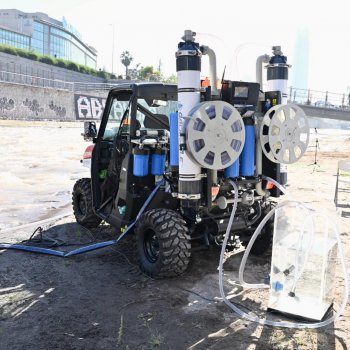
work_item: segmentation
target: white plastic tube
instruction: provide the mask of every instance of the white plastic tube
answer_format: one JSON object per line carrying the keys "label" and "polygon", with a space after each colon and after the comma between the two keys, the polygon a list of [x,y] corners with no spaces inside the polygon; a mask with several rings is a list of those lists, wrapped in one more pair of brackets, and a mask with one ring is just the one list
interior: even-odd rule
{"label": "white plastic tube", "polygon": [[[288,328],[296,328],[300,329],[305,328],[313,329],[325,326],[333,322],[343,313],[347,303],[349,291],[349,282],[346,265],[345,258],[342,247],[339,230],[336,224],[332,219],[327,217],[331,227],[334,231],[336,236],[338,247],[339,256],[342,268],[344,280],[344,293],[343,300],[337,313],[328,319],[324,321],[313,323],[283,322],[266,319],[262,319],[257,316],[246,313],[228,300],[225,294],[223,286],[223,271],[224,255],[229,237],[231,228],[237,207],[238,199],[238,190],[236,184],[230,180],[235,192],[233,207],[225,235],[220,255],[219,270],[219,288],[221,296],[226,304],[241,317],[250,321],[265,325]],[[243,271],[246,260],[252,246],[256,238],[259,234],[262,228],[274,213],[276,209],[291,203],[307,208],[301,203],[294,201],[287,201],[281,203],[269,212],[259,225],[255,231],[246,249],[245,254],[246,258],[244,262],[242,258],[240,271],[243,263]],[[284,193],[286,192],[283,187],[274,180],[266,177],[265,179],[273,183]],[[267,286],[261,285],[265,288]],[[242,282],[243,280],[243,274],[242,277]]]}

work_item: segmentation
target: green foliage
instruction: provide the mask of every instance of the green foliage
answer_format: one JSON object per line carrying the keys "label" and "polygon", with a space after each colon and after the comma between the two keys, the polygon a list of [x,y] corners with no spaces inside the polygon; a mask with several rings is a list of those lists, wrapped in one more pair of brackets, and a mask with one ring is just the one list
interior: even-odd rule
{"label": "green foliage", "polygon": [[108,79],[109,75],[103,70],[99,70],[98,75],[100,77],[106,79]]}
{"label": "green foliage", "polygon": [[6,45],[0,45],[0,51],[6,53],[14,55],[17,55],[16,49],[13,47]]}
{"label": "green foliage", "polygon": [[164,82],[172,84],[177,84],[177,76],[174,74],[173,74],[168,77],[164,78]]}
{"label": "green foliage", "polygon": [[[28,51],[27,54],[27,58],[33,60],[38,61],[41,56],[42,58],[42,56],[32,51]],[[18,48],[17,51],[19,50]]]}
{"label": "green foliage", "polygon": [[74,62],[61,59],[46,55],[42,55],[33,51],[29,50],[21,49],[17,48],[7,45],[0,44],[0,52],[2,52],[18,56],[36,61],[52,65],[82,73],[101,77],[105,79],[116,78],[114,74],[111,74],[103,70],[98,71],[92,68],[82,65],[78,64]]}
{"label": "green foliage", "polygon": [[90,68],[84,65],[78,65],[78,68],[80,72],[86,74],[90,74]]}
{"label": "green foliage", "polygon": [[40,60],[40,62],[48,64],[53,65],[56,63],[54,59],[50,56],[44,55],[42,57],[41,55],[38,59],[39,62]]}
{"label": "green foliage", "polygon": [[130,64],[133,60],[133,58],[129,51],[125,51],[123,52],[122,53],[120,57],[121,61],[121,62],[125,67],[125,76],[127,76],[127,69]]}
{"label": "green foliage", "polygon": [[70,61],[68,61],[67,64],[67,68],[74,71],[79,72],[78,64],[74,62]]}
{"label": "green foliage", "polygon": [[[21,57],[28,58],[29,51],[18,49],[16,49],[16,54]],[[1,52],[1,48],[0,50]]]}
{"label": "green foliage", "polygon": [[63,68],[68,69],[67,65],[67,61],[66,61],[62,59],[56,59],[56,65],[59,67]]}

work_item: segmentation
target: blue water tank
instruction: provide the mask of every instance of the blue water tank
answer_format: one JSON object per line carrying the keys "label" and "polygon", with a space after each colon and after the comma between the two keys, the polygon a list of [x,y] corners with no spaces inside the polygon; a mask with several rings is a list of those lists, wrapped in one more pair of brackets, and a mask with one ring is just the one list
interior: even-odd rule
{"label": "blue water tank", "polygon": [[134,148],[133,151],[133,172],[134,176],[142,177],[148,175],[149,163],[149,155],[150,151],[149,149],[139,148]]}
{"label": "blue water tank", "polygon": [[155,149],[152,153],[152,158],[151,173],[156,176],[164,175],[166,158],[167,149],[163,148],[165,149]]}

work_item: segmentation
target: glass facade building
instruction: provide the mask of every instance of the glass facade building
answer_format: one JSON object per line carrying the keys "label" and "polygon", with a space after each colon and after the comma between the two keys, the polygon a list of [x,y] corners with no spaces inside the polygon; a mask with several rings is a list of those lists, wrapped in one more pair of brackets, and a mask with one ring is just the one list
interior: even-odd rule
{"label": "glass facade building", "polygon": [[96,50],[83,42],[79,33],[63,18],[62,22],[54,19],[43,13],[26,13],[16,10],[0,10],[0,44],[5,44],[24,49],[32,50],[41,54],[72,61],[96,69],[97,54]]}

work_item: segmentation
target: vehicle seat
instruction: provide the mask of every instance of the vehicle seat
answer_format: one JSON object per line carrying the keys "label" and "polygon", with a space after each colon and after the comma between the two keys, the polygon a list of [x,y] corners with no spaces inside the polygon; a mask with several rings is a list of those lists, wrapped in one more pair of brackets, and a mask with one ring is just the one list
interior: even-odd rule
{"label": "vehicle seat", "polygon": [[169,130],[169,119],[166,115],[162,114],[155,114],[155,117],[161,121],[162,122],[166,124],[166,129],[162,123],[158,123],[147,116],[145,116],[144,123],[144,127],[150,129],[164,129]]}

